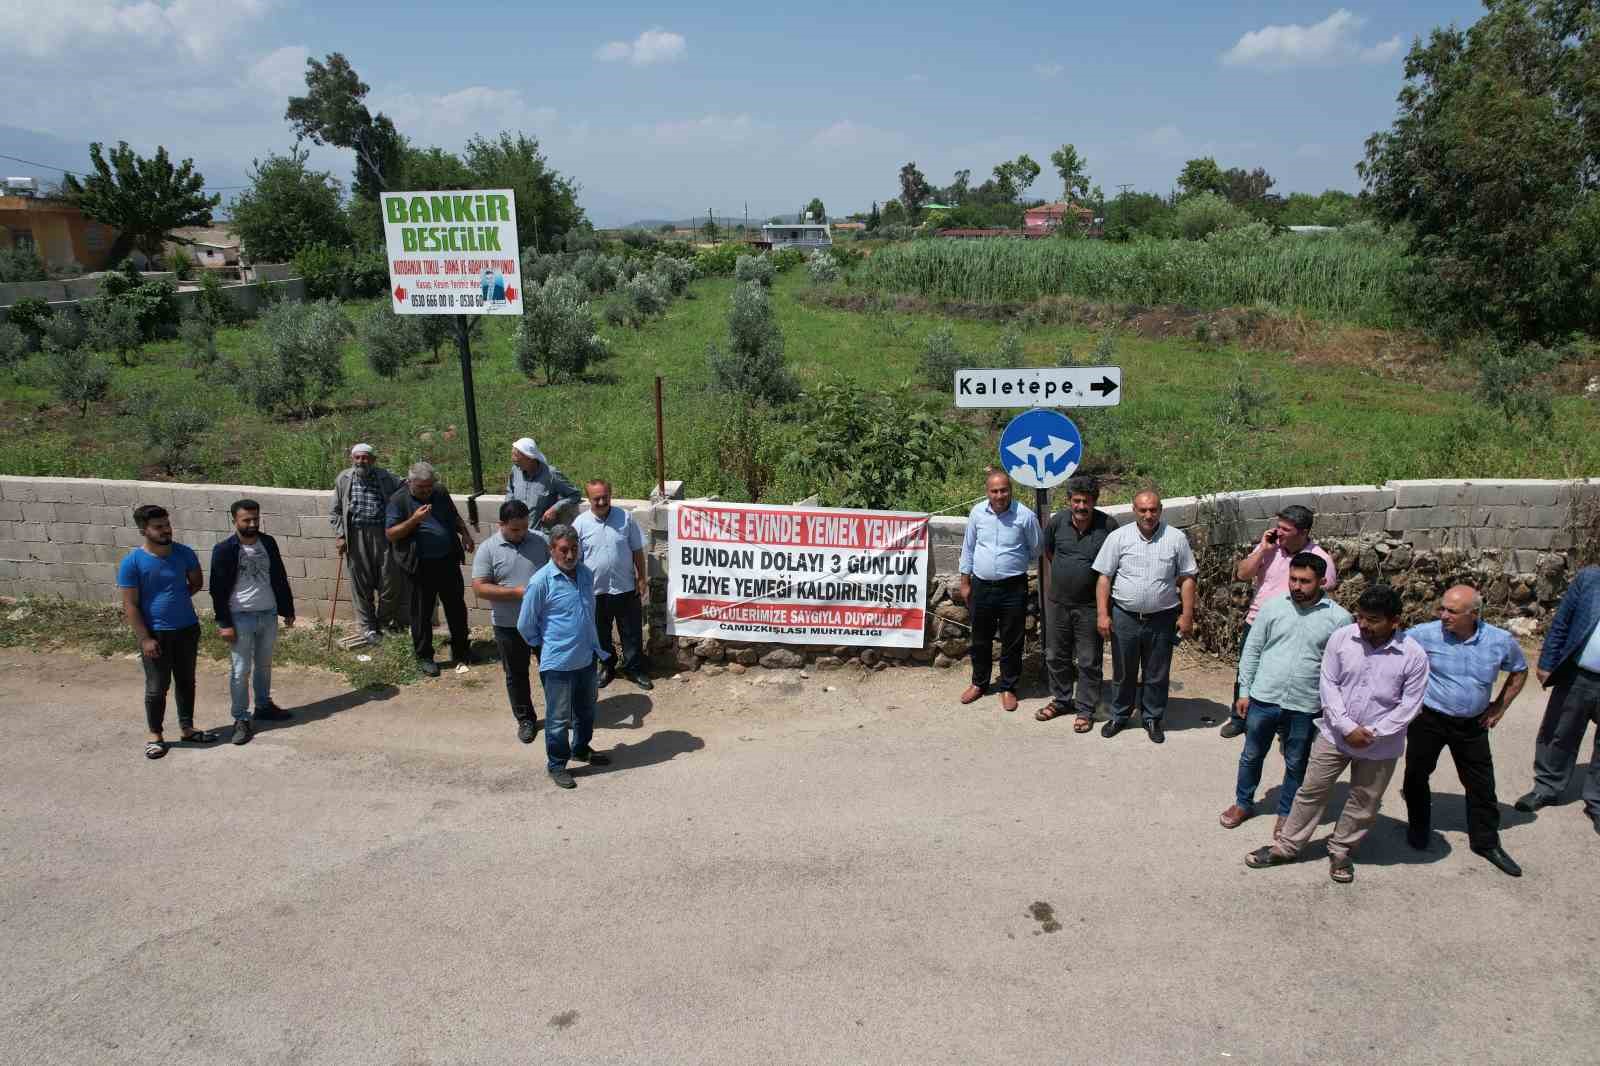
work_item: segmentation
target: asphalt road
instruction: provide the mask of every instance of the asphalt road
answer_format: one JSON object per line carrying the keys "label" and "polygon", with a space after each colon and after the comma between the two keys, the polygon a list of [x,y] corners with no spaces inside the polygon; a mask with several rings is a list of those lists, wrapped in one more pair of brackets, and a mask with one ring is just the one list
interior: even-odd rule
{"label": "asphalt road", "polygon": [[[1351,886],[1331,884],[1319,845],[1301,865],[1251,872],[1240,860],[1270,836],[1270,817],[1222,830],[1239,748],[1199,720],[1220,714],[1230,676],[1180,663],[1168,743],[1158,748],[1135,730],[1111,740],[1032,720],[1037,697],[1007,716],[995,700],[959,707],[960,671],[699,676],[643,695],[623,681],[602,692],[600,745],[617,763],[562,793],[543,774],[542,744],[519,746],[494,665],[373,699],[350,694],[332,674],[281,670],[276,697],[299,714],[243,747],[175,748],[161,761],[143,759],[139,672],[133,661],[0,653],[0,958],[0,1063],[236,1064],[1220,1062],[1593,1063],[1600,992],[1600,841],[1575,802],[1526,817],[1508,806],[1525,789],[1542,693],[1525,693],[1495,734],[1507,847],[1528,873],[1513,881],[1467,851],[1460,787],[1446,758],[1435,778],[1437,841],[1426,854],[1405,845],[1397,781]],[[224,674],[214,664],[202,670],[202,725],[226,726]]]}

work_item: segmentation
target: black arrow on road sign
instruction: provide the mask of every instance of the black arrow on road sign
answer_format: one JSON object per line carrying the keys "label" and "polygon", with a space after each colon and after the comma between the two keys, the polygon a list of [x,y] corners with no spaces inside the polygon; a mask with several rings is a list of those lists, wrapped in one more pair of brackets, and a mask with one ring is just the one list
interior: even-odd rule
{"label": "black arrow on road sign", "polygon": [[1089,388],[1091,392],[1098,392],[1108,396],[1119,387],[1117,383],[1108,376],[1104,376],[1102,381],[1089,384]]}

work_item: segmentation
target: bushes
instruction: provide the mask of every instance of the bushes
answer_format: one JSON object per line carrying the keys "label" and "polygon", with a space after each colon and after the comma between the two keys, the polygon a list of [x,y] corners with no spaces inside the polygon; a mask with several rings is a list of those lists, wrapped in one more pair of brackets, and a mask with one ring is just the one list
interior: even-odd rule
{"label": "bushes", "polygon": [[519,367],[530,380],[542,370],[547,384],[580,377],[592,364],[605,358],[609,353],[603,339],[599,337],[586,286],[573,275],[561,275],[550,279],[542,287],[525,289],[523,314],[513,342]]}
{"label": "bushes", "polygon": [[1214,192],[1205,192],[1185,198],[1176,207],[1175,222],[1179,235],[1190,240],[1200,240],[1215,232],[1244,225],[1251,221],[1248,213]]}
{"label": "bushes", "polygon": [[126,294],[119,297],[106,296],[82,301],[79,307],[84,318],[87,344],[98,351],[115,354],[121,366],[133,366],[133,357],[145,339],[140,318],[140,305]]}
{"label": "bushes", "polygon": [[827,284],[839,280],[841,273],[837,260],[828,252],[819,250],[812,255],[808,267],[808,273],[811,283],[815,285]]}
{"label": "bushes", "polygon": [[806,253],[798,248],[785,248],[768,254],[767,258],[773,269],[779,272],[785,272],[805,264],[808,258]]}
{"label": "bushes", "polygon": [[43,337],[45,326],[52,317],[52,312],[47,301],[39,297],[22,297],[10,306],[8,313],[8,322],[22,331],[27,337],[31,347],[37,348]]}
{"label": "bushes", "polygon": [[657,257],[652,266],[652,271],[663,283],[672,296],[680,296],[687,290],[689,283],[696,277],[696,267],[692,262],[667,256]]}
{"label": "bushes", "polygon": [[660,313],[665,308],[669,299],[664,289],[655,279],[653,275],[639,274],[623,286],[622,293],[641,319]]}
{"label": "bushes", "polygon": [[785,403],[797,394],[798,387],[784,360],[784,338],[774,319],[766,290],[758,282],[745,282],[734,289],[729,316],[729,351],[725,354],[714,341],[708,345],[707,358],[714,386],[717,390],[776,406]]}
{"label": "bushes", "polygon": [[928,333],[918,371],[924,383],[933,388],[940,389],[951,386],[956,371],[967,365],[966,357],[957,344],[953,330],[947,326],[940,326]]}
{"label": "bushes", "polygon": [[737,258],[734,273],[735,278],[740,284],[755,282],[766,288],[770,288],[776,273],[773,263],[764,256],[759,255],[742,255]]}
{"label": "bushes", "polygon": [[129,307],[137,323],[142,341],[151,341],[176,335],[180,319],[176,288],[171,282],[163,280],[143,280],[131,263],[125,263],[122,273],[106,273],[101,284],[102,299]]}
{"label": "bushes", "polygon": [[743,245],[731,242],[698,253],[694,259],[694,264],[700,276],[708,277],[732,275],[736,269],[737,263],[743,254]]}
{"label": "bushes", "polygon": [[214,415],[191,396],[170,393],[164,394],[153,388],[138,389],[129,399],[129,412],[139,419],[146,449],[152,453],[163,472],[170,476],[198,467],[193,449],[201,437],[214,424]]}
{"label": "bushes", "polygon": [[261,314],[257,326],[259,339],[240,368],[238,387],[244,398],[263,410],[304,417],[312,415],[319,403],[344,382],[342,349],[352,330],[336,301],[324,300],[306,303],[280,303]]}
{"label": "bushes", "polygon": [[185,349],[184,366],[204,372],[214,368],[218,361],[217,332],[220,324],[209,309],[198,302],[193,311],[185,317],[179,328],[179,335]]}
{"label": "bushes", "polygon": [[110,371],[100,360],[83,347],[58,347],[52,344],[47,347],[45,377],[61,403],[78,408],[80,417],[86,417],[89,405],[104,398],[109,393]]}
{"label": "bushes", "polygon": [[908,390],[883,391],[868,389],[842,378],[809,392],[800,405],[797,418],[806,431],[798,436],[794,461],[814,479],[812,483],[825,505],[869,509],[897,508],[936,509],[948,502],[938,497],[948,469],[974,465],[979,442],[970,427],[948,417],[947,401],[929,405]]}
{"label": "bushes", "polygon": [[425,347],[419,326],[419,319],[447,316],[406,316],[393,313],[389,308],[379,307],[362,320],[358,336],[369,366],[382,378],[391,379],[397,377],[409,359]]}
{"label": "bushes", "polygon": [[48,275],[44,263],[33,250],[21,248],[0,249],[0,283],[16,283],[48,280]]}
{"label": "bushes", "polygon": [[382,248],[364,250],[336,248],[320,242],[302,248],[294,257],[295,272],[305,280],[308,298],[315,299],[377,296],[386,292],[389,278],[387,258]]}
{"label": "bushes", "polygon": [[28,335],[19,328],[8,322],[0,323],[0,371],[12,369],[23,361],[32,350]]}

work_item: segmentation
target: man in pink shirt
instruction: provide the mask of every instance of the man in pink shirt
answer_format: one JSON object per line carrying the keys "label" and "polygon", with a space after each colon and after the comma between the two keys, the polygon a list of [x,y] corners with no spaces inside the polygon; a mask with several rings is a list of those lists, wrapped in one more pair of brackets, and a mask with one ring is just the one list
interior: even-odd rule
{"label": "man in pink shirt", "polygon": [[1348,765],[1351,772],[1350,791],[1339,820],[1328,842],[1331,880],[1343,884],[1355,879],[1351,854],[1376,821],[1382,799],[1405,747],[1407,729],[1422,707],[1429,674],[1428,656],[1419,642],[1399,631],[1401,606],[1400,594],[1387,584],[1367,588],[1357,602],[1356,623],[1337,630],[1326,644],[1321,667],[1320,698],[1322,709],[1304,777],[1286,822],[1272,845],[1252,851],[1245,859],[1247,867],[1258,868],[1293,862],[1314,834],[1335,783]]}
{"label": "man in pink shirt", "polygon": [[[1308,551],[1322,558],[1327,565],[1322,588],[1331,593],[1338,586],[1338,574],[1331,556],[1312,540],[1310,533],[1315,514],[1303,505],[1289,505],[1276,514],[1275,524],[1265,531],[1253,551],[1236,565],[1235,580],[1254,582],[1252,598],[1240,637],[1238,650],[1241,655],[1252,625],[1262,606],[1271,599],[1288,594],[1289,561],[1299,552]],[[1224,738],[1232,738],[1245,733],[1245,720],[1237,716],[1240,688],[1236,677],[1232,712],[1220,731]]]}

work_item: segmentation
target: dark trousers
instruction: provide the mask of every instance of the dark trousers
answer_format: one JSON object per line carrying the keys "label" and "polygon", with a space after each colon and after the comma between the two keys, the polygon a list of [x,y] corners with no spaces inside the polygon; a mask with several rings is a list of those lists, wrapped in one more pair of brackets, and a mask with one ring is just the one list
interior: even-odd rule
{"label": "dark trousers", "polygon": [[1590,817],[1600,819],[1600,674],[1568,667],[1552,690],[1536,740],[1534,765],[1535,791],[1556,800],[1563,796],[1576,770],[1582,742],[1588,725],[1592,720],[1597,726],[1593,751],[1582,793],[1585,809]]}
{"label": "dark trousers", "polygon": [[468,661],[470,647],[467,611],[464,600],[464,585],[459,566],[453,558],[418,560],[416,572],[411,575],[410,622],[414,653],[419,660],[434,659],[433,618],[436,603],[441,600],[449,629],[452,654],[457,663]]}
{"label": "dark trousers", "polygon": [[998,634],[1001,645],[999,678],[992,691],[1014,691],[1021,673],[1028,594],[1028,577],[1024,574],[995,581],[972,577],[971,630],[971,652],[972,684],[988,689],[992,668],[992,644]]}
{"label": "dark trousers", "polygon": [[642,609],[639,593],[637,589],[625,593],[611,594],[595,594],[595,614],[598,642],[606,654],[602,661],[609,666],[617,662],[612,641],[613,622],[622,648],[621,669],[627,675],[642,675],[646,672],[643,653],[643,632]]}
{"label": "dark trousers", "polygon": [[148,730],[160,734],[163,730],[168,690],[176,683],[175,701],[180,729],[185,732],[193,730],[196,661],[201,635],[199,624],[180,630],[154,630],[151,634],[158,644],[159,655],[153,658],[140,654],[145,677],[144,703]]}
{"label": "dark trousers", "polygon": [[516,627],[495,625],[493,629],[495,641],[504,676],[509,703],[515,719],[519,722],[537,720],[531,694],[530,666],[534,652]]}
{"label": "dark trousers", "polygon": [[[1236,670],[1236,677],[1233,689],[1233,699],[1230,705],[1230,717],[1242,725],[1246,720],[1237,713],[1237,706],[1241,693],[1241,686],[1238,674]],[[1236,652],[1236,659],[1242,659],[1242,652],[1251,630],[1251,623],[1246,623],[1241,631]]]}
{"label": "dark trousers", "polygon": [[1170,666],[1176,639],[1176,625],[1180,608],[1146,614],[1136,614],[1114,604],[1112,608],[1113,632],[1112,644],[1114,671],[1112,714],[1117,721],[1127,721],[1136,706],[1142,709],[1144,721],[1159,721],[1164,715],[1168,698]]}
{"label": "dark trousers", "polygon": [[1481,850],[1499,846],[1500,817],[1488,731],[1476,717],[1466,718],[1452,716],[1424,707],[1409,726],[1402,791],[1407,808],[1409,825],[1413,831],[1426,834],[1431,828],[1431,794],[1429,779],[1443,750],[1449,748],[1464,790],[1470,847]]}
{"label": "dark trousers", "polygon": [[1063,604],[1047,599],[1047,644],[1045,656],[1054,702],[1062,708],[1073,704],[1078,714],[1092,718],[1100,702],[1102,690],[1104,645],[1097,627],[1097,610],[1093,604],[1081,605]]}

